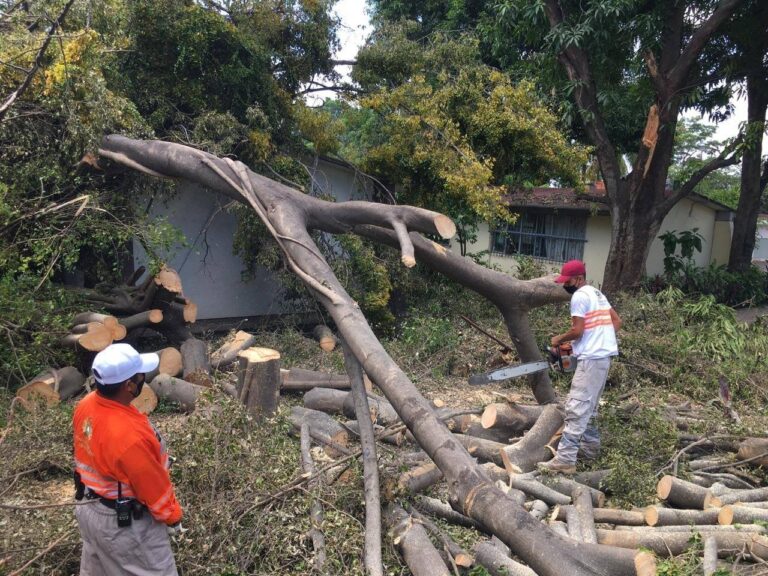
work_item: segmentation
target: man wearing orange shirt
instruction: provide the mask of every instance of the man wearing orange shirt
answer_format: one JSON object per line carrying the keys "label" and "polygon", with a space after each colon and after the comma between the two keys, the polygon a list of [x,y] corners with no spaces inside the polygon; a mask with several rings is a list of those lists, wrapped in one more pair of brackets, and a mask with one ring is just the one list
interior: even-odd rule
{"label": "man wearing orange shirt", "polygon": [[92,369],[97,388],[78,403],[73,416],[76,498],[94,500],[93,504],[76,506],[76,515],[83,543],[80,570],[81,576],[91,576],[127,574],[138,576],[176,576],[177,571],[168,535],[182,532],[181,522],[182,514],[168,471],[169,459],[163,439],[150,423],[147,417],[130,404],[140,393],[145,381],[145,373],[154,370],[160,361],[156,354],[140,354],[128,344],[113,344],[95,356]]}

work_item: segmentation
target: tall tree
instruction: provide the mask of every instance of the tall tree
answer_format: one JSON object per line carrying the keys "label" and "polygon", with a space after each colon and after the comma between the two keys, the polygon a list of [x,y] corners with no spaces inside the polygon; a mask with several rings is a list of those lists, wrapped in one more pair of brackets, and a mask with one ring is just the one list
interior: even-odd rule
{"label": "tall tree", "polygon": [[762,155],[762,146],[766,125],[766,110],[768,106],[768,5],[765,1],[751,0],[728,27],[728,36],[735,48],[733,60],[734,76],[744,75],[748,107],[746,133],[741,168],[741,184],[739,200],[734,222],[734,228],[728,266],[731,271],[744,271],[750,267],[755,244],[756,230],[765,183],[761,181]]}

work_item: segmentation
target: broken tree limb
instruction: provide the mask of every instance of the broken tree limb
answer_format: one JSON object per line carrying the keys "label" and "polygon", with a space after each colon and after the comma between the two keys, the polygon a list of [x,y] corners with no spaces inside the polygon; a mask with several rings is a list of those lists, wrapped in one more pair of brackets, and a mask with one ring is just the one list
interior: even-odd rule
{"label": "broken tree limb", "polygon": [[326,352],[330,352],[335,349],[337,342],[337,338],[328,326],[322,325],[316,325],[312,333],[314,339],[318,342],[321,349]]}
{"label": "broken tree limb", "polygon": [[356,357],[352,354],[347,345],[343,342],[343,351],[345,364],[352,388],[351,395],[354,400],[354,405],[360,432],[360,440],[362,448],[364,492],[366,514],[365,527],[364,564],[368,574],[374,576],[383,576],[383,569],[381,551],[381,507],[379,491],[379,479],[376,446],[367,395],[363,381],[363,374],[362,369]]}
{"label": "broken tree limb", "polygon": [[[382,426],[374,425],[374,431],[380,441],[397,446],[401,446],[405,441],[405,436],[404,432],[397,432],[392,434],[388,434],[378,437],[386,429]],[[360,437],[360,427],[357,420],[349,420],[343,423],[343,426],[350,430],[355,436]]]}
{"label": "broken tree limb", "polygon": [[[322,528],[324,515],[322,503],[313,496],[310,506],[310,517],[311,527],[308,533],[312,540],[314,553],[313,560],[313,566],[316,572],[323,574],[326,557],[325,540]],[[317,471],[310,452],[311,443],[309,427],[308,423],[304,422],[301,426],[300,433],[300,445],[302,470],[313,477],[308,483],[308,488],[311,493],[317,488],[318,483],[316,475]]]}
{"label": "broken tree limb", "polygon": [[[355,233],[389,244],[400,244],[391,224],[395,220],[406,225],[417,259],[489,298],[501,310],[522,362],[542,359],[526,313],[530,308],[557,301],[567,301],[568,295],[548,278],[521,281],[472,263],[421,237],[418,232],[450,237],[456,228],[446,216],[409,206],[385,206],[362,202],[331,203],[309,196],[248,170],[243,164],[214,156],[179,144],[156,141],[139,141],[116,135],[104,137],[99,152],[102,156],[152,175],[191,181],[245,203],[257,213],[282,250],[288,267],[297,274],[326,310],[366,372],[380,388],[420,445],[446,476],[452,505],[477,520],[503,541],[540,576],[555,576],[567,572],[573,576],[630,576],[646,565],[646,556],[633,551],[569,541],[530,517],[526,510],[498,489],[450,432],[377,339],[360,310],[333,273],[312,240],[311,229],[333,233]],[[553,402],[556,398],[547,374],[540,372],[531,382],[538,403]]]}
{"label": "broken tree limb", "polygon": [[660,479],[657,485],[657,496],[671,505],[678,508],[689,509],[704,509],[705,499],[707,495],[708,491],[704,488],[692,483],[670,475],[666,475]]}
{"label": "broken tree limb", "polygon": [[[737,460],[744,462],[745,460],[755,466],[768,466],[768,438],[747,438],[739,444],[737,455]],[[734,465],[733,461],[728,465]]]}
{"label": "broken tree limb", "polygon": [[536,499],[532,501],[530,505],[529,512],[533,517],[539,520],[543,520],[549,512],[549,507],[544,501]]}
{"label": "broken tree limb", "polygon": [[[331,414],[342,414],[349,418],[357,418],[353,393],[340,390],[321,388],[315,388],[306,392],[303,399],[305,407],[322,411]],[[367,393],[367,403],[369,407],[369,420],[381,426],[389,426],[400,422],[399,416],[392,406],[383,398],[371,393]]]}
{"label": "broken tree limb", "polygon": [[493,576],[536,576],[536,573],[528,567],[508,557],[489,541],[481,541],[476,544],[473,549],[476,562],[482,566]]}
{"label": "broken tree limb", "polygon": [[238,353],[239,363],[238,383],[237,387],[239,392],[241,401],[248,407],[249,412],[259,420],[272,417],[276,414],[279,401],[280,379],[280,354],[273,349],[253,347]]}
{"label": "broken tree limb", "polygon": [[201,386],[212,387],[212,380],[210,370],[210,362],[208,352],[207,343],[201,340],[194,338],[190,338],[182,343],[180,351],[182,357],[183,379]]}
{"label": "broken tree limb", "polygon": [[211,354],[210,361],[212,369],[221,370],[236,362],[239,352],[254,346],[256,342],[255,336],[243,331],[238,331],[233,335],[213,353]]}
{"label": "broken tree limb", "polygon": [[402,555],[413,576],[451,576],[437,551],[432,544],[427,533],[421,524],[413,519],[405,510],[395,505],[389,505],[385,513],[393,542]]}
{"label": "broken tree limb", "polygon": [[505,467],[511,474],[529,472],[535,469],[536,463],[551,459],[554,454],[548,446],[549,442],[562,427],[564,420],[563,414],[557,405],[547,405],[534,425],[519,442],[504,448],[501,453]]}

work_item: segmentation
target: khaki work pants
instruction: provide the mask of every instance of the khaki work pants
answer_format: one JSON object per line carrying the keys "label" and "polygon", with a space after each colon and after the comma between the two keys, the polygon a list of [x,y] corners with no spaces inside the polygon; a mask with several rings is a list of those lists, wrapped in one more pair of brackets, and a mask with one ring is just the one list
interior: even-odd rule
{"label": "khaki work pants", "polygon": [[133,520],[130,527],[117,527],[116,512],[97,501],[88,504],[75,506],[75,513],[83,543],[80,570],[80,576],[117,576],[121,575],[142,576],[177,576],[178,574],[165,525],[155,520],[147,509],[140,520]]}

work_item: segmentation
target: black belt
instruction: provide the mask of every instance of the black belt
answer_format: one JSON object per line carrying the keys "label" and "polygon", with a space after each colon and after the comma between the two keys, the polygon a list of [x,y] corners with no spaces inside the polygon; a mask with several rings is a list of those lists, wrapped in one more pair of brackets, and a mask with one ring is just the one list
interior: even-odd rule
{"label": "black belt", "polygon": [[94,492],[88,490],[85,495],[87,499],[95,500],[98,499],[100,503],[107,507],[111,509],[116,509],[116,500],[103,497]]}

